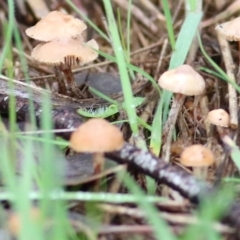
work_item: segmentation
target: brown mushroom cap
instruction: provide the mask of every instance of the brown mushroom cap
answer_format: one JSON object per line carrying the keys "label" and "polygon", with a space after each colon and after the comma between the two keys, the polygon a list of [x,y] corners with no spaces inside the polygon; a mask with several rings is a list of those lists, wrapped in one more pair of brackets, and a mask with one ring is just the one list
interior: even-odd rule
{"label": "brown mushroom cap", "polygon": [[209,166],[213,164],[215,160],[214,157],[213,153],[207,148],[202,145],[198,144],[187,147],[182,153],[180,159],[180,163],[185,166],[188,167],[200,167]]}
{"label": "brown mushroom cap", "polygon": [[223,109],[217,109],[210,111],[207,116],[206,118],[206,122],[207,120],[208,122],[217,126],[225,127],[229,127],[230,122],[230,118],[228,113]]}
{"label": "brown mushroom cap", "polygon": [[50,42],[38,44],[33,50],[31,56],[36,60],[43,63],[50,65],[59,65],[62,63],[67,64],[73,66],[79,65],[83,65],[97,59],[98,53],[92,49],[99,49],[97,42],[95,40],[91,40],[83,44],[83,40],[80,36],[76,38],[66,38],[56,39]]}
{"label": "brown mushroom cap", "polygon": [[214,28],[227,38],[227,40],[232,41],[239,41],[240,39],[240,28],[239,30],[240,22],[240,17],[239,17],[237,18],[236,18],[231,21],[226,22],[218,25],[216,26],[218,27]]}
{"label": "brown mushroom cap", "polygon": [[73,17],[73,16],[57,11],[51,11],[47,16],[43,18],[34,26],[27,29],[26,30],[26,34],[30,37],[40,41],[45,41],[43,42],[51,41],[58,38],[67,37],[75,37],[81,34],[87,27],[84,22],[79,19]]}
{"label": "brown mushroom cap", "polygon": [[194,95],[199,95],[203,93],[205,89],[205,82],[201,75],[196,72],[191,66],[184,64],[186,65],[182,65],[177,68],[167,71],[161,75],[158,81],[158,83],[162,88],[175,93],[178,93],[191,96]]}
{"label": "brown mushroom cap", "polygon": [[98,152],[98,153],[114,151],[121,149],[124,143],[123,136],[120,130],[116,127],[112,125],[107,121],[103,119],[91,119],[86,122],[79,127],[76,131],[72,133],[70,140],[70,145],[75,151],[80,152],[89,152],[93,153]]}

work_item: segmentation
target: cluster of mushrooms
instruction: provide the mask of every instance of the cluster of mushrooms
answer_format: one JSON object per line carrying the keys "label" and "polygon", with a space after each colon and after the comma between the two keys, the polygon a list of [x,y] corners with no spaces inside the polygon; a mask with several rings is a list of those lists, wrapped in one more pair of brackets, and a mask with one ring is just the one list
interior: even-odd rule
{"label": "cluster of mushrooms", "polygon": [[[166,139],[166,144],[161,150],[165,153],[164,157],[168,162],[170,151],[170,149],[164,148],[166,146],[170,146],[170,142],[172,137],[172,133],[180,110],[186,96],[200,96],[200,99],[205,90],[205,82],[201,75],[194,70],[190,65],[183,65],[177,68],[167,71],[161,75],[158,81],[160,87],[171,92],[175,93],[175,95],[168,119],[162,133],[168,135],[168,139]],[[211,150],[204,146],[199,144],[186,147],[181,154],[180,159],[180,163],[184,166],[193,168],[194,175],[199,178],[206,180],[208,167],[215,163],[214,155]],[[209,124],[215,125],[218,133],[223,143],[229,147],[234,146],[234,142],[228,134],[230,128],[236,129],[236,126],[230,120],[229,114],[223,109],[215,109],[209,112],[208,112],[205,118],[205,124],[208,133],[210,131]],[[229,41],[238,41],[240,50],[240,30],[239,32],[240,17],[239,17],[231,21],[219,25],[215,28],[221,35],[225,39]],[[235,96],[233,100],[236,105],[237,103],[237,96]],[[238,76],[240,72],[240,62],[239,65],[239,69]]]}
{"label": "cluster of mushrooms", "polygon": [[[74,66],[86,64],[94,60],[98,57],[98,53],[95,51],[99,49],[97,42],[95,40],[91,40],[85,43],[82,34],[87,27],[84,22],[67,14],[57,11],[53,11],[43,18],[34,26],[27,29],[26,33],[28,36],[41,42],[34,48],[31,55],[34,60],[46,65],[50,65],[54,67],[56,77],[59,83],[60,93],[72,95],[77,98],[81,97],[81,93],[74,80],[71,68]],[[124,143],[123,135],[119,129],[103,119],[92,119],[81,125],[71,136],[70,145],[72,149],[78,152],[86,152],[93,153],[93,160],[94,173],[98,173],[102,170],[104,163],[104,158],[103,153],[118,150],[122,148]],[[62,73],[65,77],[61,77]]]}
{"label": "cluster of mushrooms", "polygon": [[82,34],[87,27],[84,22],[70,15],[57,11],[53,11],[43,18],[34,26],[27,29],[26,34],[30,37],[41,42],[33,49],[31,57],[42,64],[53,66],[59,87],[59,93],[71,96],[77,98],[81,98],[82,94],[75,82],[71,69],[72,67],[86,64],[95,60],[98,56],[97,50],[99,49],[97,42],[93,39],[85,43]]}
{"label": "cluster of mushrooms", "polygon": [[[72,66],[87,64],[97,58],[98,45],[95,40],[91,40],[85,43],[81,34],[86,29],[86,25],[80,20],[69,15],[56,11],[51,12],[34,26],[25,31],[28,36],[42,42],[32,50],[32,57],[39,62],[54,66],[56,76],[59,81],[59,89],[61,93],[70,93],[79,98],[82,94],[75,84],[71,70]],[[79,127],[72,135],[70,141],[70,145],[76,152],[90,152],[94,153],[94,165],[95,173],[101,172],[104,162],[103,152],[117,151],[122,148],[124,144],[123,136],[120,130],[103,119],[91,119]],[[183,65],[179,67],[168,71],[161,75],[158,81],[160,88],[176,93],[174,99],[169,115],[169,119],[164,128],[163,133],[168,131],[171,138],[172,134],[169,130],[169,126],[174,127],[178,114],[186,96],[195,96],[202,95],[205,90],[205,82],[201,75],[188,65]],[[191,167],[197,178],[206,179],[208,167],[215,163],[214,155],[209,148],[199,144],[196,144],[189,147],[185,148],[180,157],[180,163],[187,167]],[[228,128],[230,124],[228,112],[222,109],[216,109],[208,113],[205,120],[208,123],[216,125],[222,140],[226,139],[227,133],[223,128]],[[225,34],[229,40],[240,40],[240,33],[238,37],[232,37],[232,24],[236,24],[236,21],[240,21],[239,19],[220,25],[217,29]],[[225,27],[230,31],[226,35]],[[164,157],[168,160],[168,154]],[[65,75],[64,79],[61,74]],[[163,145],[163,152],[165,150]]]}
{"label": "cluster of mushrooms", "polygon": [[[168,71],[162,74],[159,79],[158,82],[161,88],[175,93],[174,101],[170,113],[170,115],[172,111],[171,123],[174,127],[175,123],[172,120],[176,121],[180,110],[181,105],[183,103],[185,96],[195,96],[202,95],[205,90],[205,82],[201,75],[197,72],[189,65],[182,65],[177,68]],[[214,155],[211,150],[205,146],[198,144],[196,144],[185,148],[181,154],[180,158],[180,162],[183,166],[192,168],[194,175],[198,178],[206,180],[207,176],[208,167],[215,163],[215,159]],[[205,122],[211,124],[216,125],[219,133],[222,138],[226,138],[227,132],[222,129],[224,128],[228,128],[230,123],[229,118],[229,114],[223,109],[216,109],[209,112],[205,118]]]}

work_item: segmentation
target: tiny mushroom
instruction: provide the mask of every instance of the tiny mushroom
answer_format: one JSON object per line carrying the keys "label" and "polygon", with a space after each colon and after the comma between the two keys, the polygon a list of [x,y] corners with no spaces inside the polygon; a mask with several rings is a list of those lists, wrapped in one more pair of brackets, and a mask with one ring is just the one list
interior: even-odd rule
{"label": "tiny mushroom", "polygon": [[161,87],[166,90],[176,93],[191,96],[195,95],[199,95],[203,93],[205,89],[205,82],[201,75],[194,70],[190,65],[184,64],[186,65],[182,65],[177,68],[167,71],[161,75],[158,81],[160,87]]}
{"label": "tiny mushroom", "polygon": [[216,126],[216,128],[221,140],[229,149],[233,149],[235,145],[235,143],[232,139],[229,134],[230,118],[229,114],[223,109],[216,109],[209,112],[206,118],[206,121]]}
{"label": "tiny mushroom", "polygon": [[84,22],[79,19],[73,17],[73,16],[63,13],[59,11],[52,11],[38,22],[36,25],[26,29],[26,35],[34,39],[45,42],[52,41],[52,40],[61,38],[70,37],[74,38],[82,34],[82,33],[87,27]]}
{"label": "tiny mushroom", "polygon": [[163,156],[167,162],[169,161],[170,147],[170,142],[172,138],[172,133],[174,129],[175,124],[182,105],[184,102],[186,96],[200,95],[204,92],[205,88],[205,82],[201,75],[194,70],[190,65],[185,64],[178,67],[174,69],[167,71],[161,75],[158,81],[159,86],[164,89],[172,92],[176,94],[166,123],[163,132],[163,136],[166,136],[165,144],[163,146]]}
{"label": "tiny mushroom", "polygon": [[185,148],[180,157],[180,163],[184,166],[188,167],[192,167],[194,175],[198,178],[201,179],[206,180],[207,177],[208,167],[212,165],[215,161],[213,153],[208,148],[204,146],[199,144],[196,144]]}
{"label": "tiny mushroom", "polygon": [[211,111],[210,111],[207,116],[206,118],[206,122],[207,121],[212,124],[217,126],[224,127],[229,127],[230,119],[229,114],[223,109],[216,109]]}
{"label": "tiny mushroom", "polygon": [[[15,212],[11,211],[13,212],[10,212],[7,221],[7,226],[9,231],[13,236],[18,237],[19,237],[21,230],[21,229],[23,226],[21,216],[20,217],[19,213]],[[39,208],[35,207],[31,207],[29,211],[29,213],[31,221],[35,223],[35,224],[39,224],[43,219],[43,217],[41,213]]]}
{"label": "tiny mushroom", "polygon": [[104,165],[104,157],[103,153],[108,152],[120,150],[124,146],[124,141],[122,133],[117,127],[112,125],[107,121],[103,119],[99,119],[91,119],[86,122],[80,126],[77,130],[73,132],[70,138],[70,147],[77,152],[84,152],[93,153],[94,161],[94,167],[95,173],[99,173]]}
{"label": "tiny mushroom", "polygon": [[[49,13],[46,17],[42,19],[34,26],[26,30],[27,35],[42,42],[35,47],[32,52],[32,57],[39,62],[44,64],[53,66],[59,86],[59,92],[62,93],[72,95],[77,98],[83,97],[81,92],[77,86],[72,73],[71,68],[74,66],[80,66],[91,62],[97,58],[98,54],[95,50],[99,49],[97,42],[93,39],[85,43],[81,34],[86,29],[86,25],[80,20],[69,15],[56,11],[54,11]],[[64,74],[65,80],[62,74]]]}
{"label": "tiny mushroom", "polygon": [[222,23],[216,26],[216,30],[218,31],[228,39],[226,40],[233,41],[240,41],[240,32],[239,28],[240,22],[240,17],[239,17],[224,23]]}

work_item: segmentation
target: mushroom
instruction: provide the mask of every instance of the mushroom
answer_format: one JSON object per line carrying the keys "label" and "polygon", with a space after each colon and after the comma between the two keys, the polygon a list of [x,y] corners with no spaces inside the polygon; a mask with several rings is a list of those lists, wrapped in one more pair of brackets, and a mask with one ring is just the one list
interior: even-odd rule
{"label": "mushroom", "polygon": [[205,89],[205,82],[201,75],[196,72],[190,65],[182,65],[177,68],[167,71],[161,75],[158,81],[159,86],[164,89],[172,92],[176,94],[169,113],[168,119],[164,127],[163,132],[163,136],[166,140],[162,148],[163,156],[168,163],[169,159],[170,149],[170,144],[172,137],[172,135],[177,118],[186,95],[188,96],[199,95],[203,93]]}
{"label": "mushroom", "polygon": [[167,71],[161,75],[158,81],[159,85],[164,89],[172,92],[184,95],[192,96],[195,95],[200,95],[205,89],[205,82],[201,75],[196,72],[190,65],[185,64],[173,69]]}
{"label": "mushroom", "polygon": [[230,118],[228,113],[223,109],[216,109],[211,111],[210,111],[206,117],[205,121],[206,121],[216,126],[217,131],[221,140],[228,148],[233,149],[233,147],[236,145],[230,136],[229,133]]}
{"label": "mushroom", "polygon": [[193,174],[198,178],[204,180],[206,180],[207,176],[208,167],[212,165],[215,161],[213,153],[209,149],[204,146],[200,144],[196,144],[185,148],[180,157],[180,163],[185,166],[188,167],[192,167],[193,171]]}
{"label": "mushroom", "polygon": [[218,31],[228,39],[226,40],[233,41],[238,41],[240,44],[240,32],[239,28],[240,22],[240,17],[239,17],[230,21],[217,25],[215,29]]}
{"label": "mushroom", "polygon": [[206,118],[206,122],[207,120],[208,122],[217,126],[224,127],[229,127],[230,118],[228,113],[223,109],[216,109],[211,111],[210,111],[207,116]]}
{"label": "mushroom", "polygon": [[81,35],[84,30],[86,30],[87,27],[84,22],[79,19],[73,17],[73,16],[63,13],[59,11],[52,11],[38,22],[37,24],[25,30],[26,34],[26,35],[34,39],[45,42],[52,41],[52,40],[61,38],[70,37],[74,38]]}
{"label": "mushroom", "polygon": [[[83,44],[83,40],[81,36],[74,38],[64,38],[56,39],[46,43],[41,43],[36,46],[33,50],[31,56],[36,60],[47,65],[51,65],[58,69],[65,74],[67,82],[67,86],[71,89],[66,89],[72,92],[75,97],[79,97],[81,93],[75,82],[71,69],[72,66],[83,65],[92,61],[96,59],[98,55],[93,49],[93,48],[98,50],[98,45],[95,40],[91,40]],[[47,53],[51,52],[51,54]]]}
{"label": "mushroom", "polygon": [[228,113],[223,109],[217,109],[210,111],[206,117],[205,121],[216,126],[218,133],[222,141],[224,136],[228,135],[229,129],[228,129],[230,122],[230,118]]}
{"label": "mushroom", "polygon": [[[98,45],[94,39],[86,43],[85,44],[82,35],[81,37],[82,32],[86,29],[86,25],[82,21],[67,14],[62,13],[58,11],[54,11],[49,13],[46,17],[42,19],[34,26],[27,29],[26,34],[30,37],[45,42],[39,44],[33,49],[32,56],[34,59],[47,65],[53,65],[56,78],[59,84],[59,92],[65,94],[72,95],[77,98],[83,95],[75,83],[71,68],[72,66],[81,65],[88,63],[96,59],[98,55],[98,53],[92,49],[99,50]],[[62,74],[64,74],[65,80]]]}
{"label": "mushroom", "polygon": [[102,169],[105,161],[103,153],[106,152],[116,151],[121,149],[123,147],[124,141],[122,133],[118,128],[112,125],[107,121],[103,119],[99,119],[91,119],[86,122],[80,126],[77,130],[73,132],[70,138],[70,147],[77,152],[84,152],[93,153],[95,173],[99,173]]}
{"label": "mushroom", "polygon": [[[22,226],[21,218],[18,212],[12,212],[14,211],[10,212],[7,221],[7,226],[9,231],[13,236],[18,237],[20,233]],[[28,214],[29,214],[30,219],[33,223],[38,224],[42,221],[42,217],[43,217],[41,213],[39,208],[35,207],[31,207]]]}

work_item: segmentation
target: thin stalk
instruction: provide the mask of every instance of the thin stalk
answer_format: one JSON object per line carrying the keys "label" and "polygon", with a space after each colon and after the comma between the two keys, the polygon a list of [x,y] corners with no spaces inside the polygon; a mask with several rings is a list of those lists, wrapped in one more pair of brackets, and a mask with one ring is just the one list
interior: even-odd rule
{"label": "thin stalk", "polygon": [[163,7],[164,14],[166,18],[166,23],[168,35],[168,36],[171,46],[173,52],[175,48],[175,40],[174,36],[173,23],[171,14],[168,2],[167,0],[161,0]]}
{"label": "thin stalk", "polygon": [[108,0],[103,0],[108,19],[109,29],[111,36],[112,42],[118,65],[123,90],[123,94],[125,99],[126,107],[126,111],[129,119],[129,123],[133,134],[133,136],[137,138],[139,136],[136,111],[134,104],[133,96],[131,88],[130,80],[128,75],[126,61],[125,62],[122,46],[120,40],[119,35],[114,17],[112,9],[111,2]]}

